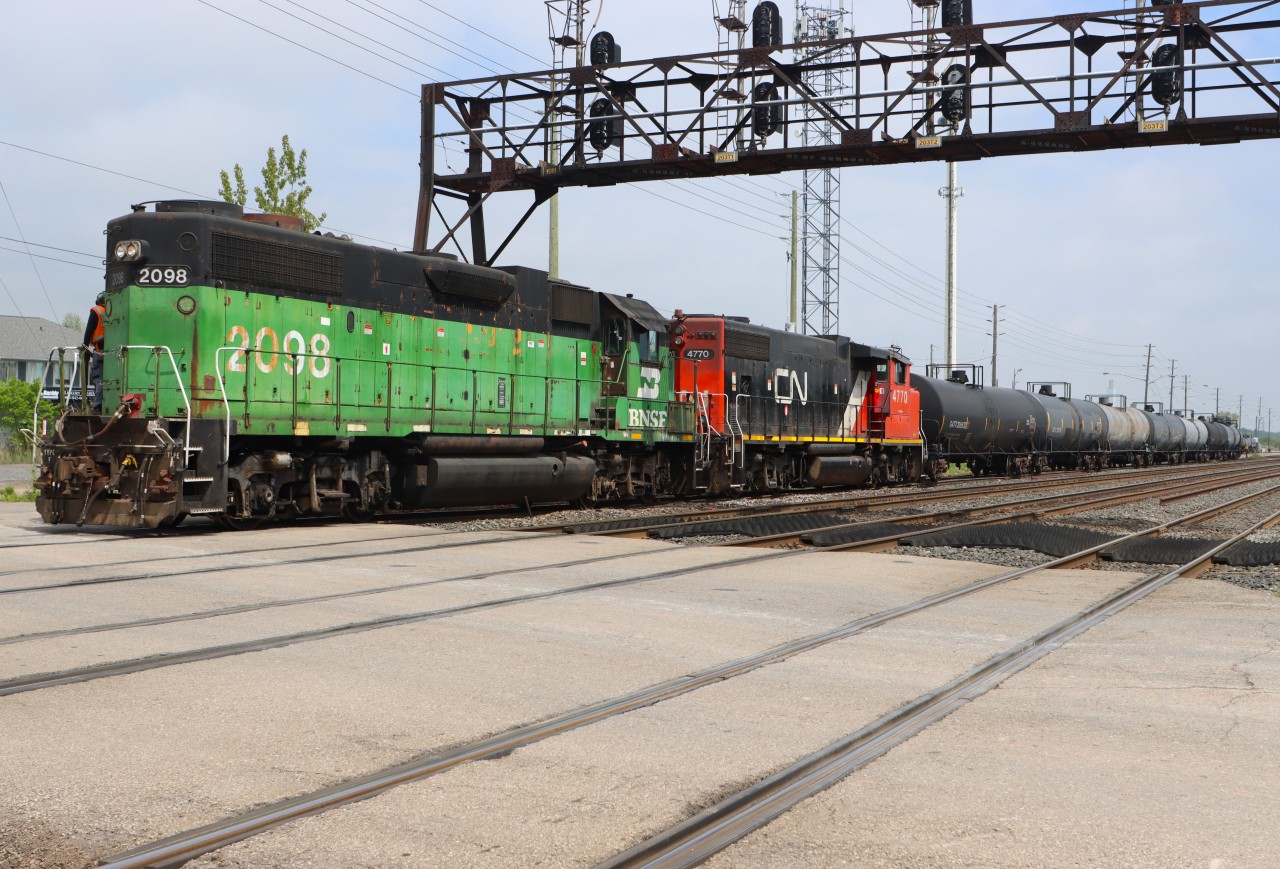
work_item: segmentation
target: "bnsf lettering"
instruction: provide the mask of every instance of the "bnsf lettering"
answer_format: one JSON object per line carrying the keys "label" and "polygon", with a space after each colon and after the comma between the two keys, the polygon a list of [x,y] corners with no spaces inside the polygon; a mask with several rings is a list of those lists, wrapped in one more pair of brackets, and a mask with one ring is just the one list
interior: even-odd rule
{"label": "bnsf lettering", "polygon": [[665,428],[667,424],[667,411],[647,410],[635,408],[629,408],[629,428]]}

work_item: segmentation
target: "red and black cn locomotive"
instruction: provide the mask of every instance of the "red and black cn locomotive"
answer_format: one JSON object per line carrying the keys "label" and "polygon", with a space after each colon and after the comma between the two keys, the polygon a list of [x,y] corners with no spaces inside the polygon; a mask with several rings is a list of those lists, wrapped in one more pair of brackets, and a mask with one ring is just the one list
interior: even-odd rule
{"label": "red and black cn locomotive", "polygon": [[895,348],[885,350],[858,344],[843,336],[814,337],[753,325],[741,318],[677,313],[669,324],[677,397],[696,403],[699,459],[706,478],[698,482],[712,493],[727,491],[734,484],[758,491],[801,485],[842,486],[918,481],[925,470],[918,392],[910,384],[911,361]]}

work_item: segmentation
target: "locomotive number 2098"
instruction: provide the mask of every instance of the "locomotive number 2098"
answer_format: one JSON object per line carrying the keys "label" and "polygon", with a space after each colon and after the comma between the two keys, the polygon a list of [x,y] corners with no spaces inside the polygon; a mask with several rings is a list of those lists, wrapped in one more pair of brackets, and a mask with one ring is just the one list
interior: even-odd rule
{"label": "locomotive number 2098", "polygon": [[189,269],[185,267],[163,266],[144,267],[139,270],[137,280],[139,286],[148,285],[171,286],[186,286],[189,281]]}
{"label": "locomotive number 2098", "polygon": [[245,372],[247,368],[247,357],[251,355],[256,366],[262,373],[271,373],[281,361],[285,373],[291,375],[303,373],[309,367],[313,377],[326,378],[330,370],[330,360],[328,356],[331,346],[330,338],[322,333],[313,334],[308,342],[300,332],[293,330],[286,333],[282,343],[273,327],[265,326],[258,330],[252,346],[249,331],[243,326],[238,324],[231,327],[227,336],[227,344],[238,348],[229,354],[226,368],[227,372]]}

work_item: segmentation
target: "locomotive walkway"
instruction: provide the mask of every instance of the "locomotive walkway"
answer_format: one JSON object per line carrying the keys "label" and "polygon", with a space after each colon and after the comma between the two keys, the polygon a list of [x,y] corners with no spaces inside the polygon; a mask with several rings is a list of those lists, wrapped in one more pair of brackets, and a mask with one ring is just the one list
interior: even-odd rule
{"label": "locomotive walkway", "polygon": [[[889,553],[767,552],[582,535],[533,535],[397,525],[298,526],[232,535],[124,535],[43,531],[23,505],[0,505],[0,639],[0,681],[248,642],[262,648],[0,696],[0,865],[164,865],[165,857],[125,858],[132,849],[230,818],[252,826],[295,799],[323,799],[396,770],[418,772],[376,796],[263,832],[188,865],[582,866],[606,861],[842,740],[1143,581],[1137,572],[1093,570],[1026,571]],[[1208,579],[1166,577],[1163,586],[980,696],[966,685],[964,707],[711,858],[712,866],[1169,864],[1276,865],[1280,856],[1274,837],[1241,833],[1276,828],[1280,751],[1271,735],[1280,721],[1280,599]],[[1280,511],[1275,479],[1223,495],[1259,494],[1239,532]],[[269,639],[381,620],[384,626],[284,645]],[[412,620],[413,613],[449,611],[449,617]]]}

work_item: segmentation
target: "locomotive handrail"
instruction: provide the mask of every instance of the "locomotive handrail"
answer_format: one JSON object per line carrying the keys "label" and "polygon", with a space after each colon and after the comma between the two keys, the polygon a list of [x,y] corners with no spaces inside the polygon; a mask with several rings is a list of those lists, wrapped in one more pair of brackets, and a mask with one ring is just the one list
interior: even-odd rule
{"label": "locomotive handrail", "polygon": [[[116,348],[116,354],[120,356],[122,364],[122,372],[121,376],[122,386],[127,384],[127,368],[124,363],[127,350],[150,350],[158,360],[161,349],[167,355],[174,373],[176,383],[184,404],[186,424],[184,434],[184,460],[189,461],[191,451],[190,446],[192,416],[191,405],[186,388],[172,351],[167,345],[121,345]],[[156,411],[159,416],[159,367],[157,364],[156,381]]]}
{"label": "locomotive handrail", "polygon": [[[224,370],[223,353],[240,352],[245,353],[243,399],[246,414],[253,399],[249,389],[255,354],[267,356],[283,356],[292,361],[292,372],[284,375],[293,378],[293,387],[290,400],[294,409],[293,424],[297,425],[297,379],[305,370],[298,360],[311,359],[325,359],[333,362],[335,375],[334,427],[341,432],[343,407],[341,377],[343,363],[387,366],[386,427],[390,428],[396,408],[392,403],[395,368],[413,368],[431,372],[430,403],[427,419],[432,429],[436,427],[439,407],[435,399],[438,394],[438,377],[441,372],[459,372],[471,376],[470,393],[475,397],[479,372],[469,368],[400,361],[395,362],[304,352],[263,351],[237,346],[223,346],[215,350],[215,372],[219,396],[224,406],[225,425],[223,463],[228,462],[232,414]],[[531,374],[488,372],[511,380],[511,387],[506,408],[490,412],[481,410],[473,399],[470,407],[463,412],[470,414],[472,429],[477,425],[479,415],[489,413],[506,416],[509,427],[515,428],[517,384],[522,381],[534,381],[545,384],[541,421],[528,423],[545,429],[552,428],[552,386],[556,383],[573,385],[573,410],[576,421],[581,422],[581,391],[578,387],[583,383],[606,383],[602,378],[568,378]],[[261,371],[264,376],[275,371]]]}
{"label": "locomotive handrail", "polygon": [[[54,355],[58,354],[58,386],[59,390],[57,403],[60,409],[64,407],[66,402],[69,398],[69,387],[65,373],[65,352],[70,350],[80,354],[83,348],[79,345],[69,345],[60,347],[56,346],[50,349],[46,362],[45,374],[42,374],[42,381],[52,365]],[[39,410],[42,399],[39,392],[33,406],[32,427],[33,436],[39,431]],[[39,442],[37,437],[33,439],[32,452],[32,465],[39,463]],[[76,370],[82,374],[86,366],[80,365]],[[81,397],[82,410],[85,391],[82,386]]]}
{"label": "locomotive handrail", "polygon": [[[231,428],[231,410],[222,373],[223,369],[220,358],[223,351],[238,351],[239,347],[225,346],[215,349],[215,373],[225,411],[224,440],[224,453],[220,465],[225,466],[229,461],[229,452]],[[246,387],[246,405],[248,400]]]}

